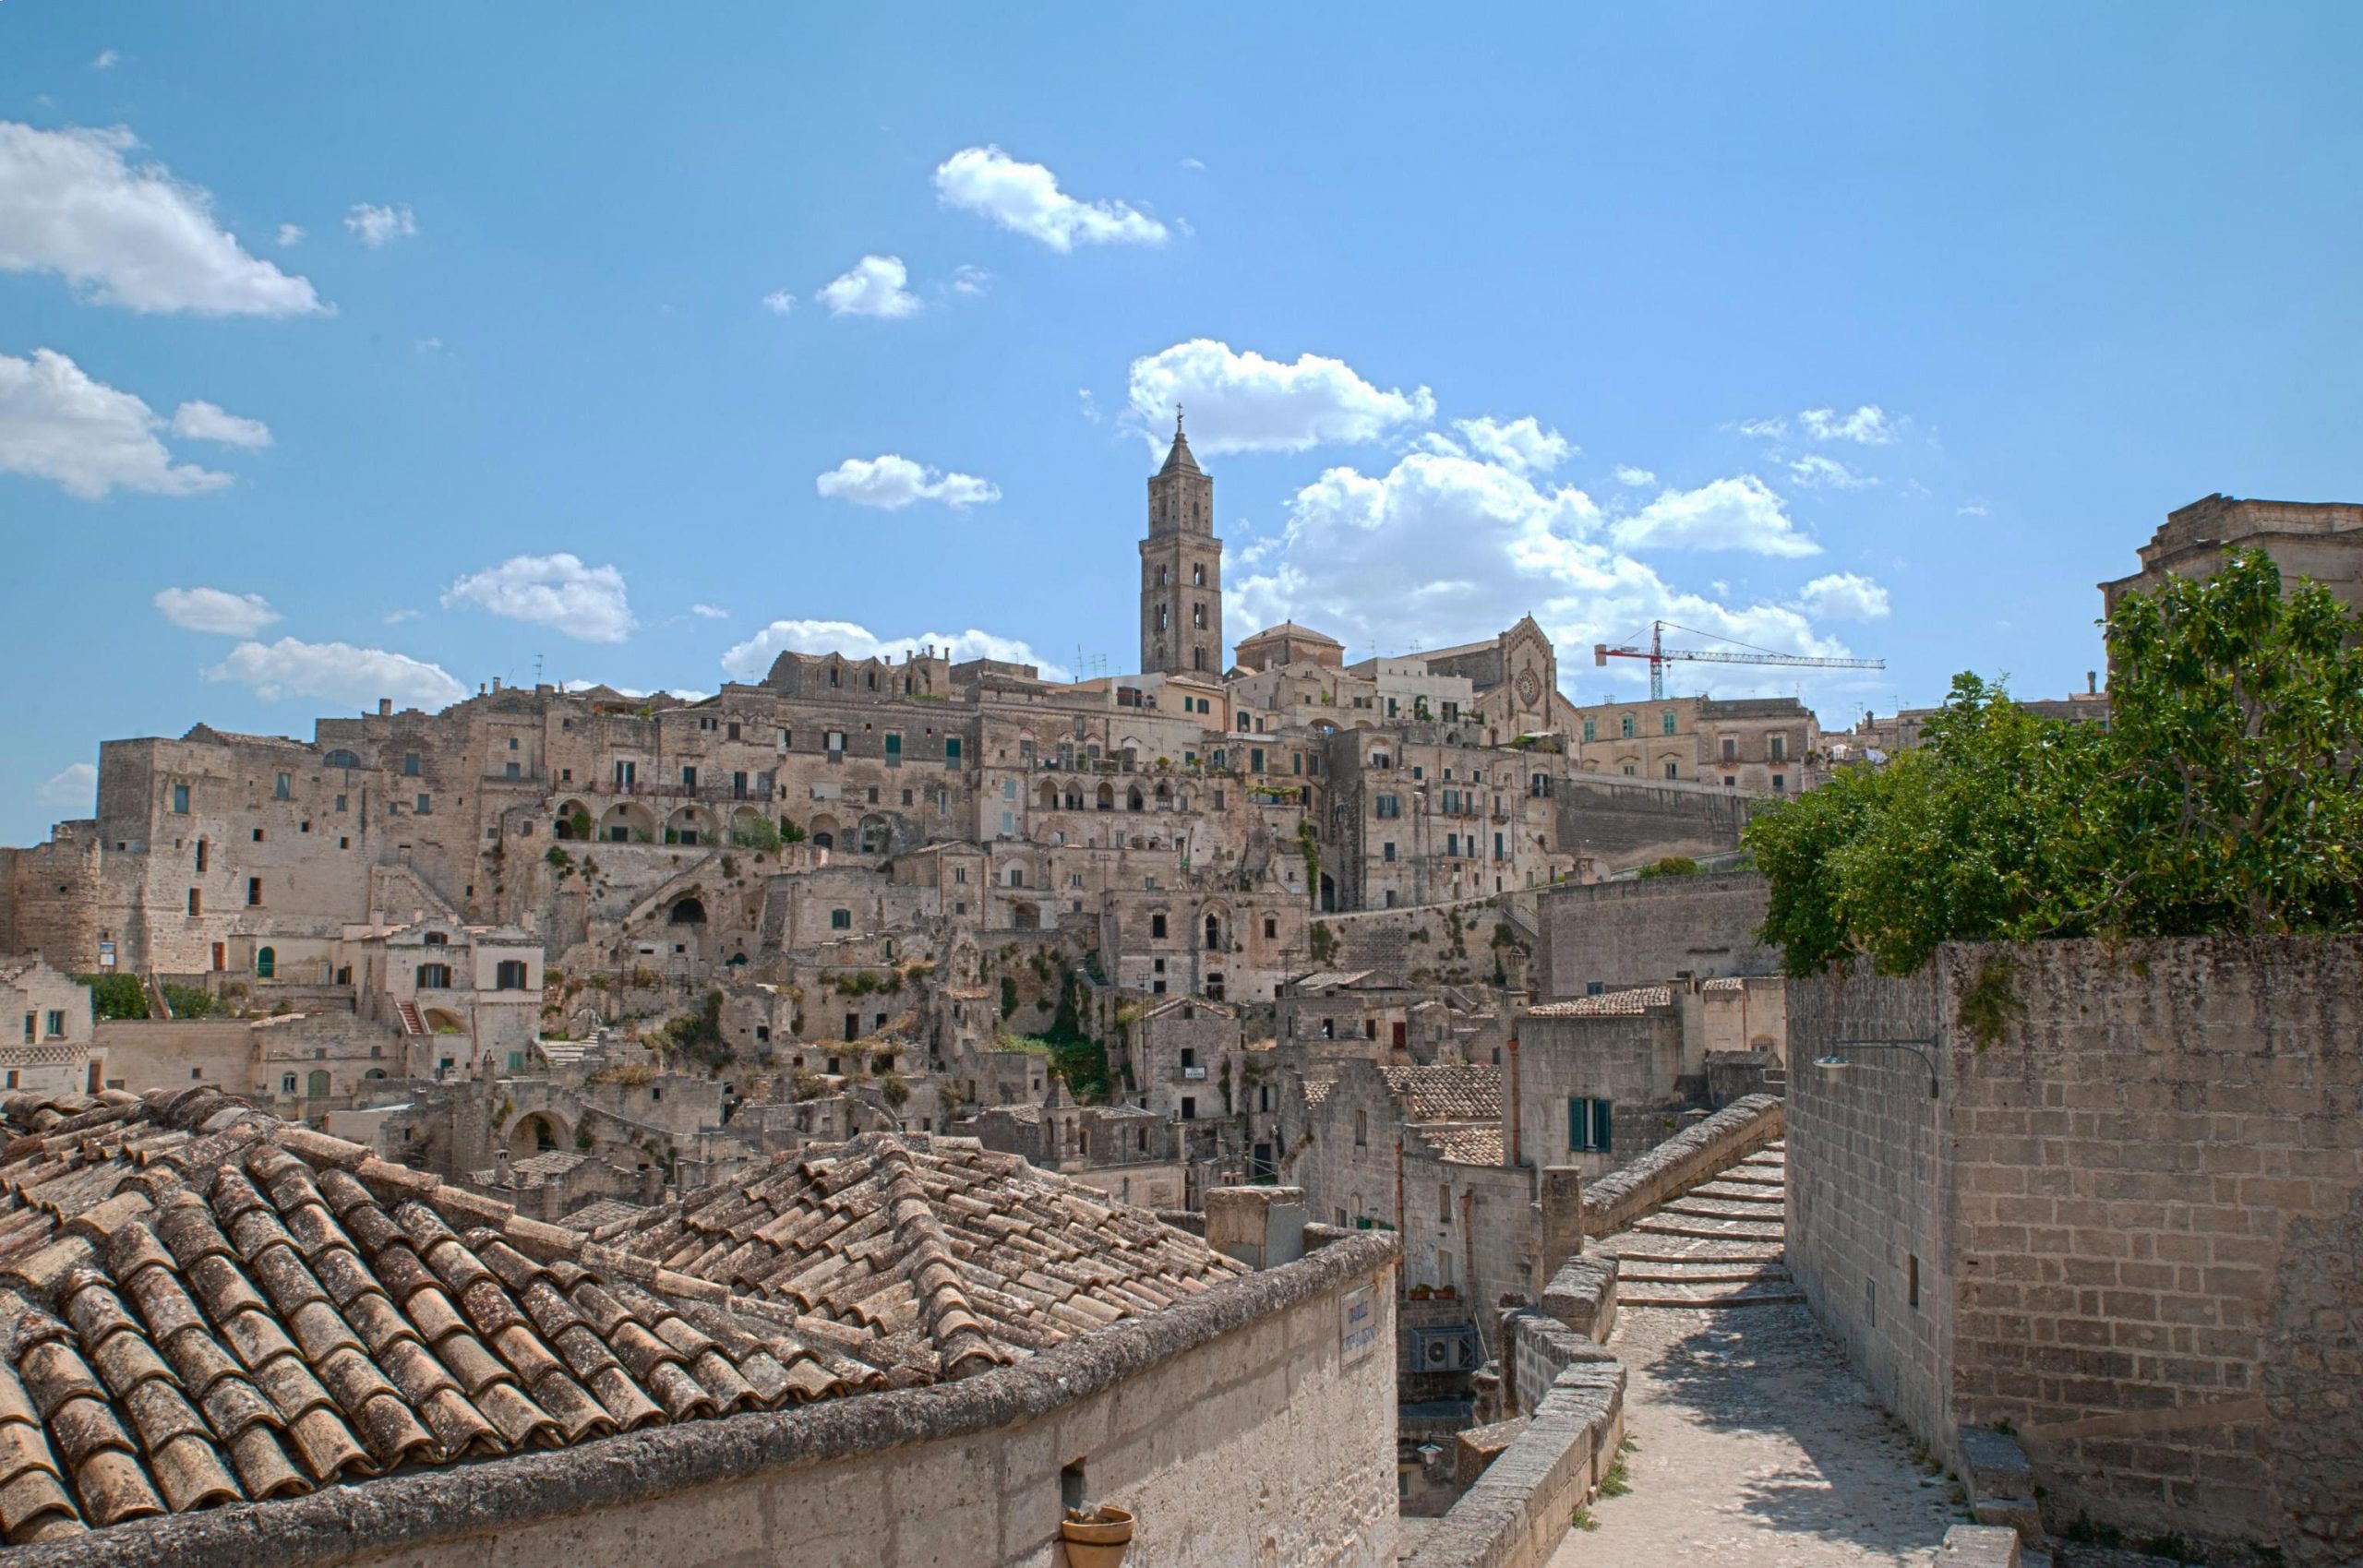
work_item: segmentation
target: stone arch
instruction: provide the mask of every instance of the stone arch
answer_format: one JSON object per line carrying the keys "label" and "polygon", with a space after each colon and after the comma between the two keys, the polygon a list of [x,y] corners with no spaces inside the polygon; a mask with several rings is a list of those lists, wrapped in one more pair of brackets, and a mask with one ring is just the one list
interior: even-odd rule
{"label": "stone arch", "polygon": [[669,908],[666,918],[668,925],[704,925],[708,917],[702,900],[697,893],[693,892],[678,899]]}
{"label": "stone arch", "polygon": [[1055,780],[1046,780],[1041,786],[1041,805],[1046,809],[1058,809],[1060,805],[1059,786]]}
{"label": "stone arch", "polygon": [[1136,813],[1143,810],[1145,803],[1143,793],[1137,785],[1134,785],[1127,791],[1126,807],[1128,811]]}
{"label": "stone arch", "polygon": [[571,1131],[556,1112],[544,1110],[530,1112],[517,1119],[508,1131],[505,1140],[512,1159],[527,1158],[536,1155],[573,1147]]}
{"label": "stone arch", "polygon": [[686,804],[675,809],[666,822],[666,842],[691,845],[713,843],[715,836],[714,820],[712,813],[701,805]]}
{"label": "stone arch", "polygon": [[1097,808],[1101,811],[1111,811],[1115,809],[1116,798],[1112,784],[1103,782],[1098,787],[1097,794]]}
{"label": "stone arch", "polygon": [[858,829],[858,846],[860,853],[867,855],[884,855],[890,851],[893,839],[894,826],[891,819],[882,813],[870,813],[861,818]]}
{"label": "stone arch", "polygon": [[1019,900],[1012,903],[1012,918],[1014,928],[1024,930],[1038,930],[1042,926],[1039,906],[1030,901]]}
{"label": "stone arch", "polygon": [[553,833],[556,838],[566,841],[590,838],[594,831],[593,815],[582,800],[570,798],[559,803],[555,812]]}
{"label": "stone arch", "polygon": [[833,849],[843,832],[842,826],[834,817],[824,813],[816,816],[811,820],[809,830],[810,840],[817,849]]}
{"label": "stone arch", "polygon": [[654,842],[658,826],[654,815],[645,805],[634,800],[620,800],[608,807],[598,823],[598,836],[601,841],[645,844]]}
{"label": "stone arch", "polygon": [[457,1034],[466,1033],[464,1023],[457,1013],[448,1009],[429,1007],[422,1010],[422,1020],[430,1035]]}
{"label": "stone arch", "polygon": [[1160,811],[1172,809],[1173,792],[1170,784],[1160,780],[1156,786],[1155,793],[1156,808]]}
{"label": "stone arch", "polygon": [[748,844],[756,842],[762,837],[765,828],[774,825],[765,814],[750,807],[738,807],[732,812],[730,822],[731,838],[734,844]]}
{"label": "stone arch", "polygon": [[1200,909],[1197,935],[1205,950],[1210,952],[1223,951],[1231,928],[1231,916],[1226,904],[1217,901],[1208,903]]}

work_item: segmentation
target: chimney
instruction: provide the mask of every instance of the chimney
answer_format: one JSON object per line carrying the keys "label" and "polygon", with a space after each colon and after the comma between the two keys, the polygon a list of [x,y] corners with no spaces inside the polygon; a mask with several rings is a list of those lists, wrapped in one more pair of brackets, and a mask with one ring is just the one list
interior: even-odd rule
{"label": "chimney", "polygon": [[501,688],[501,681],[499,677],[494,677],[491,682],[491,688],[494,692],[498,692]]}
{"label": "chimney", "polygon": [[494,1185],[505,1188],[510,1185],[510,1155],[506,1147],[497,1147],[494,1153]]}
{"label": "chimney", "polygon": [[1505,1071],[1506,1079],[1505,1101],[1507,1127],[1504,1143],[1505,1161],[1509,1167],[1522,1167],[1521,1094],[1519,1055],[1519,1041],[1513,1032],[1507,1038]]}
{"label": "chimney", "polygon": [[378,701],[378,715],[382,717],[390,716],[393,711],[392,702],[390,698],[380,698]]}
{"label": "chimney", "polygon": [[2097,695],[2096,677],[2096,671],[2087,671],[2087,695]]}

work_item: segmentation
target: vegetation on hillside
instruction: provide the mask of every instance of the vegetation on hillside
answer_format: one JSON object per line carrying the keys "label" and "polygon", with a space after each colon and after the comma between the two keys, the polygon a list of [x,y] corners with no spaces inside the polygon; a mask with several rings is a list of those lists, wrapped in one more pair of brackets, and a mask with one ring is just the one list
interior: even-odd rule
{"label": "vegetation on hillside", "polygon": [[1806,975],[1859,952],[1889,974],[1916,970],[1943,941],[2339,931],[2363,928],[2363,619],[2310,581],[2284,595],[2279,569],[2262,551],[2233,551],[2217,575],[2124,596],[2106,626],[2113,680],[2108,725],[2043,719],[2012,702],[2004,688],[1964,673],[1926,728],[1925,743],[1877,770],[1851,770],[1755,819],[1745,842],[1771,887],[1764,937],[1781,945],[1790,973]]}

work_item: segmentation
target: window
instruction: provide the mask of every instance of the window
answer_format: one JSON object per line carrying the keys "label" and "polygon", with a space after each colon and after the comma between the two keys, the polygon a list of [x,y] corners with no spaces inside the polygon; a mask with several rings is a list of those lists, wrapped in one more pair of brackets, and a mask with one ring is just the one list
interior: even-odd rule
{"label": "window", "polygon": [[26,1044],[32,1044],[37,1042],[37,1020],[35,1012],[28,1011],[23,1016],[23,1039]]}
{"label": "window", "polygon": [[256,843],[265,842],[266,833],[264,829],[260,827],[256,827],[250,830],[250,841]]}
{"label": "window", "polygon": [[1777,761],[1785,760],[1786,754],[1785,736],[1781,735],[1773,735],[1769,737],[1769,756],[1771,760]]}
{"label": "window", "polygon": [[1163,914],[1156,914],[1151,916],[1151,936],[1153,940],[1162,940],[1168,938],[1168,916]]}
{"label": "window", "polygon": [[319,1098],[327,1096],[330,1092],[330,1073],[322,1070],[313,1070],[307,1073],[306,1092],[308,1098]]}
{"label": "window", "polygon": [[247,879],[246,904],[250,906],[260,906],[263,903],[263,883],[259,876]]}
{"label": "window", "polygon": [[187,814],[190,808],[189,787],[186,784],[176,784],[172,786],[172,809],[176,814]]}
{"label": "window", "polygon": [[254,971],[258,978],[272,978],[275,975],[275,950],[270,946],[263,946],[257,951]]}
{"label": "window", "polygon": [[884,736],[884,754],[885,765],[890,768],[900,768],[902,738],[899,733],[890,733]]}
{"label": "window", "polygon": [[1201,587],[1205,586],[1205,569],[1203,563],[1193,565],[1193,586]]}
{"label": "window", "polygon": [[614,782],[620,790],[629,793],[636,786],[636,761],[618,759],[613,765]]}
{"label": "window", "polygon": [[1357,1109],[1354,1114],[1354,1143],[1356,1146],[1368,1146],[1368,1114],[1366,1110]]}
{"label": "window", "polygon": [[194,888],[187,890],[186,902],[186,912],[191,916],[202,916],[202,897],[200,890]]}
{"label": "window", "polygon": [[297,1074],[291,1072],[282,1074],[281,1086],[282,1093],[290,1095],[295,1094],[297,1086]]}
{"label": "window", "polygon": [[1726,736],[1720,739],[1720,756],[1721,760],[1728,762],[1736,760],[1737,749],[1736,737]]}
{"label": "window", "polygon": [[281,772],[275,774],[274,797],[281,800],[290,799],[292,795],[292,773]]}
{"label": "window", "polygon": [[824,750],[830,762],[834,763],[842,761],[846,745],[845,732],[831,730],[824,733]]}
{"label": "window", "polygon": [[522,961],[501,961],[496,966],[496,988],[501,990],[524,990],[528,985],[528,964]]}
{"label": "window", "polygon": [[835,908],[831,911],[830,919],[831,929],[850,929],[850,910],[843,908]]}
{"label": "window", "polygon": [[1679,769],[1678,762],[1673,759],[1667,759],[1663,764],[1663,772],[1665,777],[1670,780],[1679,780]]}
{"label": "window", "polygon": [[1587,742],[1591,742],[1597,740],[1596,721],[1588,717],[1583,722],[1583,739]]}
{"label": "window", "polygon": [[1392,841],[1386,841],[1382,844],[1382,860],[1385,863],[1395,863],[1397,857],[1397,844]]}
{"label": "window", "polygon": [[1785,776],[1778,772],[1771,774],[1771,785],[1774,793],[1785,793]]}
{"label": "window", "polygon": [[1393,794],[1380,794],[1375,796],[1375,816],[1381,819],[1393,819],[1399,817],[1399,798]]}
{"label": "window", "polygon": [[1661,734],[1671,736],[1677,734],[1677,717],[1674,711],[1667,710],[1661,713]]}
{"label": "window", "polygon": [[1196,1102],[1194,1096],[1182,1096],[1180,1103],[1180,1119],[1183,1120],[1194,1120],[1196,1117]]}
{"label": "window", "polygon": [[449,964],[440,963],[419,964],[415,976],[415,988],[419,990],[438,990],[450,988],[452,971]]}
{"label": "window", "polygon": [[1620,717],[1620,736],[1625,738],[1632,738],[1636,733],[1635,720],[1633,714],[1627,713]]}
{"label": "window", "polygon": [[1907,1302],[1910,1308],[1916,1311],[1920,1306],[1920,1284],[1918,1261],[1915,1255],[1907,1255]]}
{"label": "window", "polygon": [[49,1010],[45,1016],[45,1033],[48,1038],[59,1038],[65,1036],[66,1013],[62,1010]]}
{"label": "window", "polygon": [[680,769],[680,783],[687,788],[694,789],[698,782],[697,770],[694,766],[685,766]]}
{"label": "window", "polygon": [[1277,918],[1267,915],[1263,920],[1263,934],[1265,940],[1277,939]]}
{"label": "window", "polygon": [[[1452,1218],[1451,1191],[1448,1184],[1439,1184],[1437,1189],[1438,1209],[1437,1216],[1439,1224],[1449,1225]],[[1448,1262],[1449,1254],[1439,1254]]]}
{"label": "window", "polygon": [[415,796],[414,808],[415,814],[422,815],[431,814],[431,796],[427,794],[422,793]]}
{"label": "window", "polygon": [[208,869],[209,844],[206,839],[201,838],[197,841],[195,855],[195,869],[200,874]]}
{"label": "window", "polygon": [[1613,1147],[1613,1106],[1609,1099],[1572,1095],[1569,1100],[1569,1129],[1568,1146],[1571,1153],[1610,1153]]}
{"label": "window", "polygon": [[421,758],[419,753],[414,751],[404,753],[402,771],[403,775],[414,777],[421,774]]}
{"label": "window", "polygon": [[947,736],[945,740],[944,763],[946,768],[956,769],[960,765],[962,754],[962,743],[958,736]]}

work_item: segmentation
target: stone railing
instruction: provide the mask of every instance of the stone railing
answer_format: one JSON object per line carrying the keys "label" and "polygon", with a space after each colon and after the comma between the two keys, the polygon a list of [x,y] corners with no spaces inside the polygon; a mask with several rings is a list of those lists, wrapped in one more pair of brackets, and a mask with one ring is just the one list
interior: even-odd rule
{"label": "stone railing", "polygon": [[1525,1427],[1403,1560],[1404,1568],[1541,1568],[1570,1529],[1576,1509],[1588,1501],[1622,1443],[1625,1373],[1610,1357],[1603,1360],[1577,1360],[1562,1368],[1536,1405]]}
{"label": "stone railing", "polygon": [[1782,1136],[1785,1103],[1775,1095],[1757,1095],[1745,1097],[1649,1150],[1634,1162],[1588,1185],[1582,1195],[1585,1235],[1597,1238],[1622,1230],[1641,1215],[1711,1178]]}

